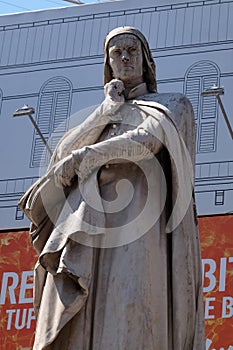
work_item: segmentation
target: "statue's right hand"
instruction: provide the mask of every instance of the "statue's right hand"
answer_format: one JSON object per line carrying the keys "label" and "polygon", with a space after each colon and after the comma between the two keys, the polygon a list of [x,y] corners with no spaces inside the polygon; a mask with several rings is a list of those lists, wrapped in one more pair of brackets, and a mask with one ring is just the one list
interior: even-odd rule
{"label": "statue's right hand", "polygon": [[121,80],[117,79],[114,79],[109,82],[110,83],[105,84],[104,89],[105,94],[106,98],[110,98],[112,101],[117,102],[122,102],[122,104],[125,100],[124,95],[123,93],[125,89],[124,84]]}
{"label": "statue's right hand", "polygon": [[63,159],[56,164],[55,165],[53,168],[53,172],[55,184],[58,188],[66,187],[67,186],[71,186],[73,178],[74,178],[76,174],[75,171],[73,163],[72,155],[69,155]]}

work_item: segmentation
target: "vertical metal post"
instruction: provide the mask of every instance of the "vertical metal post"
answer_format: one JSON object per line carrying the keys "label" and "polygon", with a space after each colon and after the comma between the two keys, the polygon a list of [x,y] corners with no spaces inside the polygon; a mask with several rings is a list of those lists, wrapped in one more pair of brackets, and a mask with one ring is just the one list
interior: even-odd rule
{"label": "vertical metal post", "polygon": [[216,97],[220,107],[226,123],[232,139],[233,139],[233,131],[232,129],[228,118],[222,102],[220,96],[224,94],[224,88],[213,85],[212,87],[206,90],[201,93],[201,96],[206,97],[210,96],[214,96]]}
{"label": "vertical metal post", "polygon": [[232,140],[233,138],[233,131],[232,129],[229,121],[225,110],[223,104],[221,100],[220,95],[216,95],[216,97],[218,101],[220,107],[226,123],[229,131],[231,135]]}
{"label": "vertical metal post", "polygon": [[40,130],[38,126],[33,118],[31,114],[28,114],[28,116],[30,119],[36,130],[43,142],[46,148],[50,154],[51,156],[52,154],[52,152],[46,140]]}

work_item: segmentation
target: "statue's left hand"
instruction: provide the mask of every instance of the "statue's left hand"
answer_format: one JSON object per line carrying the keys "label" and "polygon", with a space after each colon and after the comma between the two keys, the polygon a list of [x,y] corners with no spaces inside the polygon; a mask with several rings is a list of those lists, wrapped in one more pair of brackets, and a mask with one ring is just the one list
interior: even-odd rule
{"label": "statue's left hand", "polygon": [[68,186],[71,186],[73,178],[74,178],[75,174],[74,166],[73,164],[72,155],[69,155],[60,161],[54,166],[54,170],[53,174],[54,174],[55,185],[60,188]]}

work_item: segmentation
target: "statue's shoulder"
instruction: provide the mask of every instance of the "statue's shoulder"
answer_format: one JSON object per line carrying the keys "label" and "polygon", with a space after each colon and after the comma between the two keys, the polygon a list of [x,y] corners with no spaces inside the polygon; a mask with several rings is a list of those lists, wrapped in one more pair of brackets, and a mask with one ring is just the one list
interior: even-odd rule
{"label": "statue's shoulder", "polygon": [[192,106],[189,100],[186,96],[181,93],[175,93],[171,92],[173,93],[151,93],[144,95],[142,99],[145,101],[158,103],[166,107],[169,111],[178,113],[179,112],[189,112],[192,108]]}
{"label": "statue's shoulder", "polygon": [[158,108],[161,110],[171,119],[185,139],[188,134],[190,139],[194,138],[193,133],[195,129],[193,108],[189,100],[186,96],[181,93],[150,93],[140,97],[144,104],[148,104],[152,108],[154,103],[154,108]]}
{"label": "statue's shoulder", "polygon": [[153,104],[153,102],[165,107],[164,109],[170,117],[172,119],[178,124],[185,123],[187,123],[188,120],[192,125],[194,121],[194,116],[193,109],[191,103],[187,97],[181,93],[150,93],[143,96],[142,100],[151,104]]}

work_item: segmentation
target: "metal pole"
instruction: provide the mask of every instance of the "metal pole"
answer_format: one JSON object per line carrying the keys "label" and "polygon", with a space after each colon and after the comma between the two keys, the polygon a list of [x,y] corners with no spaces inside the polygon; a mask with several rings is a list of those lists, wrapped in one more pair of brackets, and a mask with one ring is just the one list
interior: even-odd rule
{"label": "metal pole", "polygon": [[35,112],[34,108],[32,107],[27,106],[29,105],[24,105],[22,108],[18,109],[13,113],[13,117],[15,117],[28,116],[37,132],[42,140],[46,148],[50,155],[52,155],[52,152],[46,140],[40,130],[38,126],[32,116]]}
{"label": "metal pole", "polygon": [[224,94],[224,87],[219,87],[215,85],[212,86],[212,87],[206,90],[201,93],[201,96],[206,97],[211,96],[215,96],[218,102],[225,120],[226,123],[232,139],[233,139],[233,131],[232,129],[228,118],[222,102],[220,96]]}
{"label": "metal pole", "polygon": [[218,101],[220,107],[226,123],[232,138],[233,140],[233,131],[232,129],[229,121],[225,110],[223,105],[219,94],[217,94],[216,97]]}
{"label": "metal pole", "polygon": [[51,151],[50,147],[49,147],[47,142],[40,130],[38,126],[33,118],[31,114],[28,114],[28,116],[30,119],[36,130],[43,142],[46,148],[50,154],[51,155],[52,155],[52,151]]}

